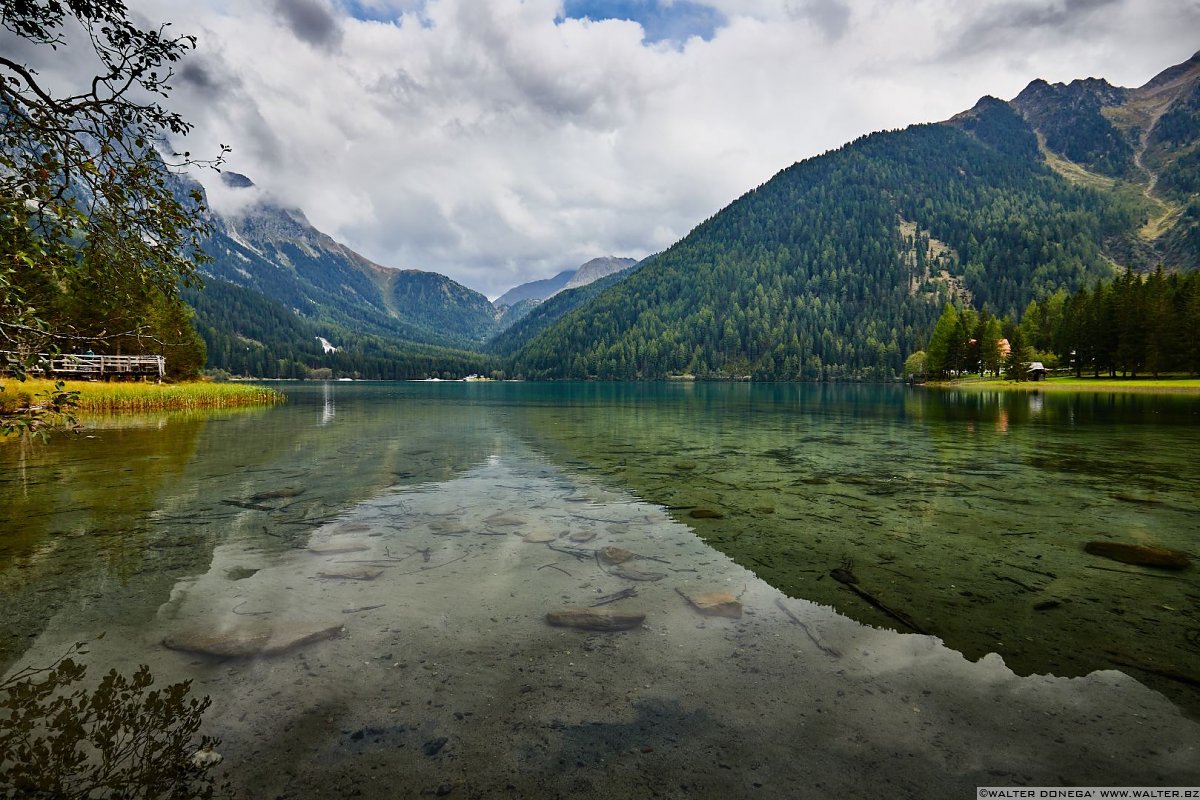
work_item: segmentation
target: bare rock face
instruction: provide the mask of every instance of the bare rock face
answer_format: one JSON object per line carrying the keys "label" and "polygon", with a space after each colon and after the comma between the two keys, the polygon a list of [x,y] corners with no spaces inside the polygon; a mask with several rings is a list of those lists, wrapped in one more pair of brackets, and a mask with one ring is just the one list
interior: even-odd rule
{"label": "bare rock face", "polygon": [[568,627],[585,630],[608,632],[628,630],[641,626],[646,614],[623,612],[611,609],[597,608],[569,608],[548,613],[545,618],[549,624],[561,627]]}
{"label": "bare rock face", "polygon": [[570,289],[587,285],[607,276],[628,268],[637,263],[636,259],[607,256],[593,259],[580,266],[564,287],[564,291]]}
{"label": "bare rock face", "polygon": [[1084,546],[1085,552],[1129,564],[1175,570],[1182,570],[1189,566],[1190,560],[1185,553],[1167,548],[1145,545],[1103,541],[1091,541]]}
{"label": "bare rock face", "polygon": [[683,592],[679,592],[696,610],[705,615],[725,617],[737,619],[742,616],[742,604],[735,596],[727,592],[709,592],[688,594]]}
{"label": "bare rock face", "polygon": [[341,624],[329,626],[296,624],[276,625],[265,624],[244,626],[228,630],[211,630],[197,629],[175,633],[164,638],[163,645],[169,649],[219,657],[241,658],[282,654],[305,645],[339,636],[345,630]]}

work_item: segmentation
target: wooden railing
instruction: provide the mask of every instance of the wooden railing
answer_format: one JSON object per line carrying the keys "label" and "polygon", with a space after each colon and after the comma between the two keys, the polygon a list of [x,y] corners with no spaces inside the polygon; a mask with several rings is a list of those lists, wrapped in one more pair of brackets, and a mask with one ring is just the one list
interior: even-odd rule
{"label": "wooden railing", "polygon": [[[50,375],[56,375],[89,378],[100,378],[112,376],[151,376],[162,378],[165,374],[165,360],[164,356],[144,355],[140,356],[80,354],[63,354],[52,357],[42,353],[40,362],[49,366],[43,370],[36,369],[32,372],[44,371]],[[0,353],[0,365],[6,357],[13,358],[16,354]]]}

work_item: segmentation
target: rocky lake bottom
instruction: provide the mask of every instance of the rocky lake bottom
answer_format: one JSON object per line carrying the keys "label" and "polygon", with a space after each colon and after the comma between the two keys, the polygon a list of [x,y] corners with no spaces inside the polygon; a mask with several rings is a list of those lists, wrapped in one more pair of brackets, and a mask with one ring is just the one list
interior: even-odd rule
{"label": "rocky lake bottom", "polygon": [[[266,446],[244,447],[265,426],[253,415],[199,425],[182,456],[154,450],[152,433],[95,432],[148,471],[111,479],[115,485],[150,487],[141,507],[127,508],[124,524],[97,525],[96,496],[113,487],[65,488],[89,470],[85,447],[73,460],[23,461],[28,510],[45,504],[38,487],[58,486],[46,526],[6,540],[0,581],[16,612],[5,631],[6,664],[47,663],[78,639],[91,640],[88,663],[127,670],[148,662],[160,683],[191,678],[194,692],[213,698],[203,730],[222,739],[220,772],[243,797],[697,797],[962,796],[977,786],[1200,785],[1200,728],[1187,687],[1196,567],[1175,573],[1131,566],[1082,553],[1078,539],[1098,536],[1096,518],[1185,550],[1190,520],[1186,470],[1160,466],[1122,483],[1055,462],[1095,459],[1097,445],[1070,447],[1045,437],[1034,454],[1078,501],[1069,513],[1029,492],[1007,503],[1003,486],[1027,482],[1030,458],[1002,456],[1011,442],[994,438],[985,468],[978,437],[965,430],[934,448],[941,472],[901,448],[895,426],[839,420],[815,442],[698,419],[670,427],[647,412],[583,419],[569,406],[460,408],[414,403],[407,420],[300,402],[291,413],[321,413],[300,435],[293,415]],[[1146,439],[1126,431],[1124,451],[1136,458]],[[893,458],[879,459],[875,440],[892,441]],[[965,525],[954,514],[985,509]],[[208,424],[228,443],[217,451]]]}

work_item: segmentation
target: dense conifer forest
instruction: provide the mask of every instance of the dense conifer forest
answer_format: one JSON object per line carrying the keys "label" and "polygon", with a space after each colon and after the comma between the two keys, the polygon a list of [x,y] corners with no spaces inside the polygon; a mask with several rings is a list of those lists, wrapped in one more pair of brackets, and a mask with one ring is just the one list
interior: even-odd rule
{"label": "dense conifer forest", "polygon": [[968,299],[1001,315],[1015,315],[1031,301],[1067,286],[1071,290],[1114,274],[1100,243],[1126,236],[1146,219],[1139,200],[1075,185],[1053,172],[1039,159],[1035,133],[1008,104],[987,98],[952,124],[925,125],[867,136],[838,150],[790,167],[701,225],[645,268],[559,320],[517,352],[510,370],[526,377],[637,379],[688,373],[703,377],[820,380],[853,378],[890,379],[900,375],[905,355],[922,348],[946,300]]}
{"label": "dense conifer forest", "polygon": [[[913,370],[907,359],[923,352],[923,370],[942,375],[969,369],[1002,370],[986,343],[1007,337],[1016,354],[1095,373],[1195,371],[1196,280],[1191,273],[1200,259],[1200,59],[1192,58],[1137,89],[1124,89],[1093,78],[1060,85],[1035,80],[1011,103],[988,97],[946,122],[873,134],[791,166],[701,224],[676,244],[626,272],[538,301],[497,309],[483,296],[438,274],[380,268],[310,226],[300,212],[268,204],[214,227],[203,289],[185,289],[198,337],[183,305],[148,293],[128,305],[129,325],[145,334],[119,340],[123,352],[164,352],[176,377],[208,368],[252,377],[401,379],[476,374],[537,379],[658,379],[676,375],[764,380],[894,380]],[[46,312],[85,332],[90,314],[111,322],[121,309],[99,309],[84,270],[74,284],[25,287],[45,298]]]}
{"label": "dense conifer forest", "polygon": [[[1001,321],[986,311],[946,306],[921,357],[910,362],[908,370],[942,378],[966,373],[999,372],[1006,369],[1014,378],[1023,378],[1029,364],[1035,361],[1080,376],[1158,376],[1163,373],[1200,374],[1200,272],[1166,274],[1161,268],[1146,277],[1128,271],[1113,281],[1101,281],[1070,294],[1061,290],[1027,306],[1018,324],[1011,316]],[[1002,353],[997,344],[1003,338],[1008,344],[1008,353]]]}
{"label": "dense conifer forest", "polygon": [[[487,355],[407,341],[399,341],[375,334],[356,333],[345,327],[311,321],[255,291],[211,278],[202,291],[190,290],[184,296],[198,311],[198,329],[208,347],[208,368],[239,375],[267,378],[326,378],[347,377],[376,380],[420,379],[429,377],[460,378],[470,374],[489,374],[494,368],[493,359]],[[337,346],[337,352],[327,353],[318,336]]]}

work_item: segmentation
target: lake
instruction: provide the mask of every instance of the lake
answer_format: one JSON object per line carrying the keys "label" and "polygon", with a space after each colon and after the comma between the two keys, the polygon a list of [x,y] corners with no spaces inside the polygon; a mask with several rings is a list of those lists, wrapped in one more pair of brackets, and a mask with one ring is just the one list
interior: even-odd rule
{"label": "lake", "polygon": [[[1195,563],[1181,571],[1135,566],[1084,552],[1090,540],[1156,545],[1197,556],[1200,518],[1200,397],[952,392],[891,386],[758,384],[286,383],[287,406],[249,411],[94,419],[84,435],[0,445],[0,669],[49,664],[75,641],[88,641],[92,675],[149,664],[159,683],[191,679],[195,693],[212,697],[204,732],[221,737],[222,771],[245,797],[688,797],[973,796],[975,786],[1200,786],[1200,580]],[[597,631],[548,624],[547,613],[590,608],[593,625],[646,617],[631,630]]]}

